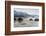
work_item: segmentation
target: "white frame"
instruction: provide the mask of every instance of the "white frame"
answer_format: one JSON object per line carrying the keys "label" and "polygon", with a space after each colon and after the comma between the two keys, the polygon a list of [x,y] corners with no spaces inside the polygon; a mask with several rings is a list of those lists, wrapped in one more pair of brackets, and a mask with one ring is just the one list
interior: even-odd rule
{"label": "white frame", "polygon": [[[16,5],[11,5],[11,26],[10,30],[11,32],[14,31],[22,31],[33,30],[42,30],[42,7],[40,6],[28,6]],[[13,21],[14,17],[14,11],[13,13],[14,9],[15,8],[28,8],[39,9],[39,13],[40,11],[39,16],[39,27],[23,27],[25,28],[21,27],[18,27],[14,28],[14,19]],[[32,28],[33,28],[33,29],[32,30]]]}

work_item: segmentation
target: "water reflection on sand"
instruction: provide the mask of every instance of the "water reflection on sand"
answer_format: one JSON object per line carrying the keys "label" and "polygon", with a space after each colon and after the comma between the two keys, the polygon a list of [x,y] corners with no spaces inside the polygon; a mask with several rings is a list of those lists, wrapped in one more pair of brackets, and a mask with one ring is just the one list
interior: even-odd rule
{"label": "water reflection on sand", "polygon": [[24,21],[20,23],[16,21],[14,23],[14,27],[38,27],[39,22],[37,21],[30,21],[32,22],[26,21],[27,22]]}

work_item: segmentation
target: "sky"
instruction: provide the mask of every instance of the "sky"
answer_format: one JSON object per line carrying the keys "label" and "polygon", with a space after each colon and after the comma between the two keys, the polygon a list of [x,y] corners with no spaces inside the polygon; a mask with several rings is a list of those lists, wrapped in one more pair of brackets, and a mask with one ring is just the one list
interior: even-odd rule
{"label": "sky", "polygon": [[34,15],[39,15],[39,9],[35,9],[25,8],[17,8],[13,9],[19,12],[22,12],[27,13],[31,15],[33,14]]}

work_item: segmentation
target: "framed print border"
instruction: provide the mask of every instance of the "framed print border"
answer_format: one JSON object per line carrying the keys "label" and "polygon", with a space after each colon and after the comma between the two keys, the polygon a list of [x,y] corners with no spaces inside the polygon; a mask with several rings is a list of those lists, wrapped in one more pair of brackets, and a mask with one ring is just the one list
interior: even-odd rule
{"label": "framed print border", "polygon": [[[45,31],[45,4],[43,3],[29,2],[25,2],[15,1],[5,1],[5,35],[12,35],[25,34],[31,34],[40,33],[44,33]],[[9,5],[20,5],[33,6],[42,6],[42,30],[38,30],[26,31],[19,31],[11,32],[10,29],[11,28],[10,25],[11,27],[10,23],[11,19],[10,21],[11,17],[10,14],[11,16],[11,11],[10,7],[12,6]]]}

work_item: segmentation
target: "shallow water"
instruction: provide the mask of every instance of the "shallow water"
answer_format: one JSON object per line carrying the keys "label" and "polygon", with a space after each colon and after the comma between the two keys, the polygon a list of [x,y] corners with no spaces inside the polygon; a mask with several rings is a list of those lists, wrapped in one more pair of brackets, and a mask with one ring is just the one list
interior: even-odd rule
{"label": "shallow water", "polygon": [[30,22],[25,22],[25,21],[20,23],[16,21],[14,23],[14,27],[38,27],[39,22],[37,21],[30,21],[32,22],[28,21]]}

